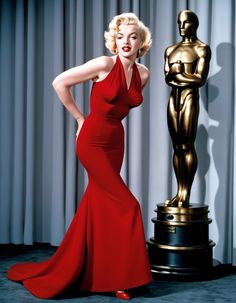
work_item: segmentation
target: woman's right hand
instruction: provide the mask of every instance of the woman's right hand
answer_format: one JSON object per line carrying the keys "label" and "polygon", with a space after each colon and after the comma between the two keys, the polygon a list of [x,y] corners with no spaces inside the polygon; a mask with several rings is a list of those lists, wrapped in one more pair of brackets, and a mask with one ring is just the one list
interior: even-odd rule
{"label": "woman's right hand", "polygon": [[83,124],[85,120],[85,119],[86,118],[82,117],[78,119],[77,118],[78,129],[77,127],[76,138],[76,142],[77,140],[77,139],[82,128]]}

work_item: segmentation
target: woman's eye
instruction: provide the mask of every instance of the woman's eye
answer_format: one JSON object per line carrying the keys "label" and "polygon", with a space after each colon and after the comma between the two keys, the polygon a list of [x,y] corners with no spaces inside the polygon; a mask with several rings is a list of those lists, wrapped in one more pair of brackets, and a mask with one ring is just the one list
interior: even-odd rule
{"label": "woman's eye", "polygon": [[131,36],[132,39],[136,40],[137,38],[137,36]]}
{"label": "woman's eye", "polygon": [[117,35],[117,39],[122,39],[122,36],[121,35]]}

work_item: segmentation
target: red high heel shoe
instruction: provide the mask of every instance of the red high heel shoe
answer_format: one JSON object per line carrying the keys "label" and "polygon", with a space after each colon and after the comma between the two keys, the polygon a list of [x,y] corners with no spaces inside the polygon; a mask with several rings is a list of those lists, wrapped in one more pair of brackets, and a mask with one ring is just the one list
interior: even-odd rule
{"label": "red high heel shoe", "polygon": [[131,298],[130,294],[128,292],[124,291],[116,291],[115,294],[116,298],[124,300],[130,300]]}

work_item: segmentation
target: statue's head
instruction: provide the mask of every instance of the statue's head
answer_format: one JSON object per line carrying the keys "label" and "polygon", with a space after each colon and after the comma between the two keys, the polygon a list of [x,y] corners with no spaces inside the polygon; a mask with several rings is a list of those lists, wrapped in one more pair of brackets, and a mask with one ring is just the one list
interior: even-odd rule
{"label": "statue's head", "polygon": [[196,36],[197,29],[199,24],[199,21],[197,15],[193,12],[189,10],[183,10],[179,13],[178,18],[178,22],[180,35],[183,37],[189,37]]}

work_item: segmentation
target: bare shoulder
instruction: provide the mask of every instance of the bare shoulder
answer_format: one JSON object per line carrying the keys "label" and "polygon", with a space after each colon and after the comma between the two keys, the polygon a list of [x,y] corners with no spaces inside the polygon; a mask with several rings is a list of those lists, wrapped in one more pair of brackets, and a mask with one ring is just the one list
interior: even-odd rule
{"label": "bare shoulder", "polygon": [[150,72],[148,68],[145,65],[138,63],[136,64],[141,78],[142,83],[142,87],[144,87],[148,81],[150,76]]}
{"label": "bare shoulder", "polygon": [[89,64],[95,67],[97,71],[97,72],[95,76],[92,80],[95,82],[97,82],[103,80],[112,69],[115,63],[116,57],[117,56],[101,56],[86,62]]}
{"label": "bare shoulder", "polygon": [[111,70],[115,62],[115,56],[101,56],[96,58],[95,58],[87,62],[87,64],[95,66],[101,71],[105,72]]}

